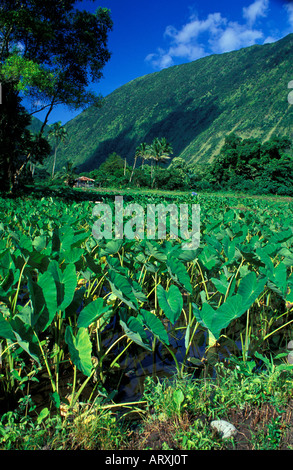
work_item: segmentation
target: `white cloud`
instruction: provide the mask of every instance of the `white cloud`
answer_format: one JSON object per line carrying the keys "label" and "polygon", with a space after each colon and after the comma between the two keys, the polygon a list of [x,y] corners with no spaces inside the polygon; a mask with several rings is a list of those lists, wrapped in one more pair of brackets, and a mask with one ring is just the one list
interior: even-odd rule
{"label": "white cloud", "polygon": [[[197,15],[192,15],[187,23],[178,29],[171,25],[167,26],[165,30],[165,39],[169,40],[169,45],[166,49],[158,48],[156,52],[148,55],[146,59],[154,68],[159,69],[165,68],[174,64],[176,59],[191,61],[203,57],[212,53],[220,53],[227,52],[256,44],[260,40],[270,42],[270,35],[265,39],[262,30],[253,26],[258,18],[267,16],[269,6],[269,0],[256,0],[242,10],[243,22],[230,21],[219,12],[211,13],[204,19],[199,19]],[[293,27],[293,8],[288,8],[288,12],[291,15]]]}
{"label": "white cloud", "polygon": [[293,4],[292,3],[284,5],[285,10],[286,9],[288,16],[288,20],[290,27],[290,32],[293,32]]}
{"label": "white cloud", "polygon": [[253,25],[258,17],[266,17],[267,15],[269,4],[269,0],[256,0],[256,1],[247,7],[243,7],[243,17],[247,20],[247,24],[251,26]]}
{"label": "white cloud", "polygon": [[210,41],[211,47],[213,52],[220,53],[228,52],[230,51],[239,49],[243,47],[247,47],[255,44],[257,40],[262,39],[263,35],[262,31],[250,29],[237,23],[230,22],[228,27],[213,40]]}

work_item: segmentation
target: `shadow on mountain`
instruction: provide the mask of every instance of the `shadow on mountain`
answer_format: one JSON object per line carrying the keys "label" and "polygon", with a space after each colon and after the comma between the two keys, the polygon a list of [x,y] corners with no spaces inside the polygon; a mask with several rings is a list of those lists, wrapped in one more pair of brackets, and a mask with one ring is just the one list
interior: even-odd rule
{"label": "shadow on mountain", "polygon": [[208,128],[215,119],[220,115],[221,111],[216,103],[217,97],[202,98],[198,106],[195,106],[192,98],[188,99],[181,105],[172,112],[168,113],[166,117],[150,126],[145,124],[140,130],[140,135],[135,138],[130,136],[133,132],[133,128],[130,126],[114,138],[106,140],[100,143],[90,158],[78,167],[78,172],[84,172],[92,170],[99,167],[111,153],[115,152],[123,158],[127,158],[128,164],[132,164],[136,148],[143,141],[150,144],[155,137],[164,137],[169,141],[173,148],[173,156],[177,156],[201,133]]}
{"label": "shadow on mountain", "polygon": [[180,106],[163,119],[154,124],[145,136],[145,141],[150,143],[155,137],[166,137],[167,141],[169,141],[173,148],[174,156],[178,155],[199,135],[209,127],[213,122],[222,112],[216,103],[217,98],[211,97],[203,100],[199,105],[195,107],[193,98],[188,99]]}
{"label": "shadow on mountain", "polygon": [[85,161],[85,162],[78,166],[78,172],[85,172],[90,171],[99,167],[108,157],[110,155],[115,152],[123,158],[127,158],[128,163],[134,155],[137,144],[138,146],[136,139],[129,138],[129,135],[133,128],[129,127],[114,138],[106,140],[100,143],[90,158]]}

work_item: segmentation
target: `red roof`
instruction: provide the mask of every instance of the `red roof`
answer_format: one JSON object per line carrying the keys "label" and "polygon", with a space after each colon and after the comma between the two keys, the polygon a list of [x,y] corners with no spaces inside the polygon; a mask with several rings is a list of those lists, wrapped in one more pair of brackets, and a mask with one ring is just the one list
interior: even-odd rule
{"label": "red roof", "polygon": [[96,180],[86,177],[87,176],[82,176],[78,178],[77,177],[77,181],[90,181],[94,182]]}

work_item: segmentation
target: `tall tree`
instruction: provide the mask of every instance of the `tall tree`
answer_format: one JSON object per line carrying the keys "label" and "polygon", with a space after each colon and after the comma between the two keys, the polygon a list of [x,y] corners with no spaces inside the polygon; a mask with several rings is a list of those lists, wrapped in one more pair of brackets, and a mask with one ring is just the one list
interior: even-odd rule
{"label": "tall tree", "polygon": [[[173,149],[170,143],[167,142],[166,138],[155,138],[152,143],[150,147],[150,158],[154,161],[156,162],[156,166],[160,163],[165,163],[169,158],[170,160],[170,154],[174,153],[173,152]],[[151,162],[151,177],[152,182],[151,184],[153,188],[154,182],[153,164]]]}
{"label": "tall tree", "polygon": [[51,137],[54,141],[54,154],[52,172],[51,176],[54,177],[55,168],[56,164],[57,151],[59,146],[61,142],[65,142],[65,139],[66,141],[68,135],[67,131],[64,126],[61,125],[61,121],[58,121],[52,125],[50,130],[48,134],[49,140]]}
{"label": "tall tree", "polygon": [[27,129],[32,119],[21,104],[21,100],[14,90],[12,84],[6,83],[2,85],[3,96],[0,108],[0,191],[8,191],[17,185],[21,171],[25,168],[28,160],[27,155],[32,163],[42,162],[44,158],[49,155],[51,148],[46,139],[39,134],[34,135]]}
{"label": "tall tree", "polygon": [[[88,90],[89,83],[98,81],[102,76],[102,69],[110,58],[110,53],[107,47],[108,35],[112,28],[112,22],[109,10],[104,8],[99,8],[94,14],[74,8],[77,0],[1,0],[0,11],[0,82],[12,85],[15,95],[26,98],[30,114],[34,114],[42,110],[46,110],[45,118],[40,133],[42,135],[50,114],[56,105],[62,104],[74,109],[81,109],[91,105],[99,105],[101,97]],[[9,148],[7,154],[5,158],[9,158]]]}
{"label": "tall tree", "polygon": [[143,163],[141,164],[143,164],[145,160],[149,157],[149,146],[144,142],[137,147],[137,148],[135,153],[133,166],[129,181],[129,183],[131,183],[133,176],[136,164],[138,158],[141,158]]}

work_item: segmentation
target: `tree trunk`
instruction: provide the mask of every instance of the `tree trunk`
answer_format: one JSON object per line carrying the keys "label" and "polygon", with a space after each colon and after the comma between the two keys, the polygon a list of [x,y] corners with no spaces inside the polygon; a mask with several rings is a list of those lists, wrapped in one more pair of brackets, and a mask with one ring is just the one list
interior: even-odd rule
{"label": "tree trunk", "polygon": [[129,183],[131,183],[134,172],[134,171],[136,164],[137,157],[135,157],[133,166],[131,175],[129,181]]}
{"label": "tree trunk", "polygon": [[54,175],[56,160],[57,150],[57,146],[55,147],[54,158],[53,162],[52,175],[52,180],[54,176]]}

